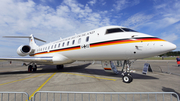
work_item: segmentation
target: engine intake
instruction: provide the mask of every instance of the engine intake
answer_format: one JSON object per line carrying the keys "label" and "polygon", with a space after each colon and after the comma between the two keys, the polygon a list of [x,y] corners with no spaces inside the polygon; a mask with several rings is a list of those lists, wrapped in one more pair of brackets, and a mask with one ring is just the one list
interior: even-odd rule
{"label": "engine intake", "polygon": [[17,54],[21,56],[25,56],[30,54],[31,52],[32,51],[30,46],[28,45],[21,45],[17,50]]}

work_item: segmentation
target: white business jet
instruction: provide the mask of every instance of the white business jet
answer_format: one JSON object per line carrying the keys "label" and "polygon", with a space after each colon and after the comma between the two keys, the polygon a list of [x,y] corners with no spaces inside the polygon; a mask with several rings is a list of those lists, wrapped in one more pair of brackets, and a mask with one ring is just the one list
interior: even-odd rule
{"label": "white business jet", "polygon": [[17,50],[17,55],[24,56],[29,55],[30,57],[9,58],[5,57],[0,58],[0,60],[4,60],[19,61],[29,62],[28,67],[29,72],[38,70],[36,64],[44,64],[57,65],[57,69],[61,69],[65,66],[62,65],[74,62],[77,60],[86,60],[101,61],[103,69],[108,72],[112,72],[118,74],[116,66],[112,61],[117,61],[124,60],[123,69],[122,68],[123,81],[126,83],[130,83],[133,79],[130,73],[127,68],[129,68],[131,62],[128,60],[131,60],[149,57],[159,55],[176,49],[176,45],[162,39],[149,35],[138,32],[131,29],[119,26],[107,26],[103,27],[97,29],[86,32],[72,36],[39,46],[35,42],[35,40],[44,41],[33,36],[34,35],[26,36],[4,36],[7,38],[29,38],[29,45],[21,45]]}

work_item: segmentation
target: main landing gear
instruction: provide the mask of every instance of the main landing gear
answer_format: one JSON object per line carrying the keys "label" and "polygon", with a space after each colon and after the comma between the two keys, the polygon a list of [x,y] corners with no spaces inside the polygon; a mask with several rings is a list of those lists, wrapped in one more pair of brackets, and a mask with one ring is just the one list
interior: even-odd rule
{"label": "main landing gear", "polygon": [[29,65],[28,68],[28,72],[32,72],[33,70],[33,72],[37,71],[37,65],[34,63],[31,64],[33,65]]}
{"label": "main landing gear", "polygon": [[64,67],[64,65],[58,65],[56,66],[57,70],[63,69]]}
{"label": "main landing gear", "polygon": [[[123,82],[127,83],[131,83],[133,80],[133,78],[130,73],[130,68],[129,70],[131,63],[129,60],[124,60],[124,62],[122,70],[122,75],[123,77],[122,78]],[[125,68],[125,72],[124,70]]]}
{"label": "main landing gear", "polygon": [[[31,63],[29,64],[28,65],[28,72],[32,72],[33,70],[33,72],[37,71],[37,65],[35,63]],[[59,70],[64,68],[64,65],[58,65],[55,67]]]}

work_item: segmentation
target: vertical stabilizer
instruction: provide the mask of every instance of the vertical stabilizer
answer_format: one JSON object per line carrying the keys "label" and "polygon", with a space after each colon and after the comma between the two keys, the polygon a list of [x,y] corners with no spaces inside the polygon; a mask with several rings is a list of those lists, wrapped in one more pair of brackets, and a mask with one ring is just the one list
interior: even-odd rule
{"label": "vertical stabilizer", "polygon": [[36,44],[34,36],[31,34],[29,38],[29,44],[32,49],[34,49],[38,48],[38,45]]}

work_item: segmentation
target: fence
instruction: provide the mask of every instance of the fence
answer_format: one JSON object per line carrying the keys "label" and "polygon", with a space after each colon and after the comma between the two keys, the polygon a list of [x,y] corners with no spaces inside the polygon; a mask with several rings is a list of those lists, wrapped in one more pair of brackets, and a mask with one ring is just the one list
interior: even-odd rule
{"label": "fence", "polygon": [[172,92],[77,92],[59,91],[40,91],[36,92],[33,98],[33,101],[179,101],[179,97],[176,93]]}
{"label": "fence", "polygon": [[26,101],[29,97],[29,95],[25,92],[0,92],[0,101]]}

